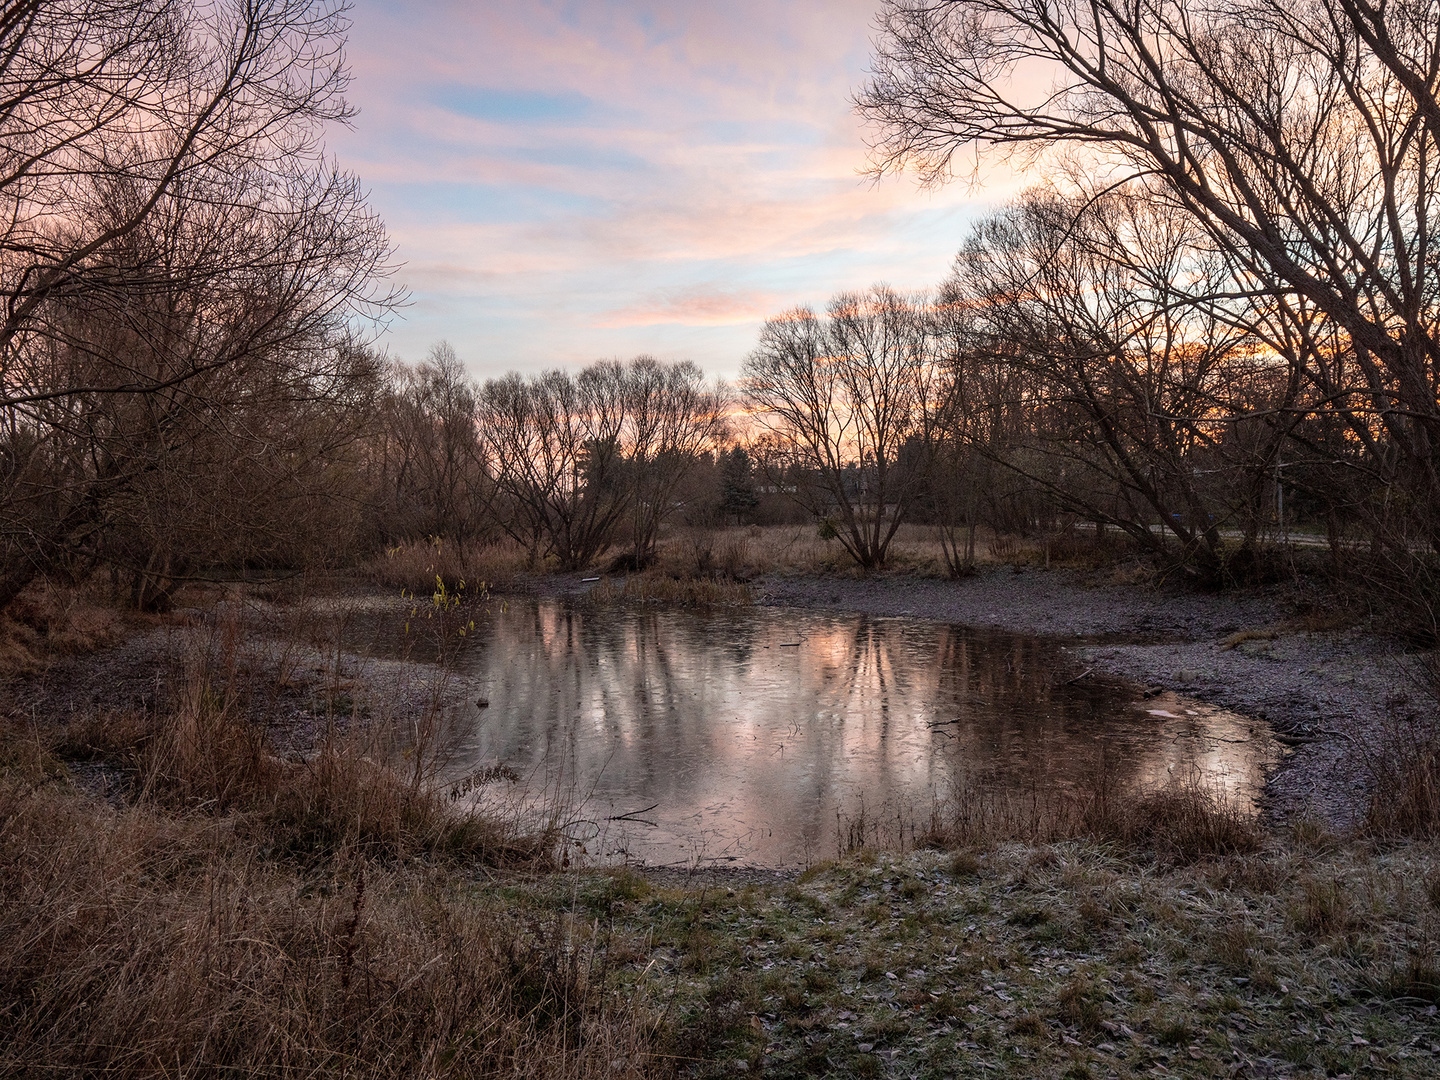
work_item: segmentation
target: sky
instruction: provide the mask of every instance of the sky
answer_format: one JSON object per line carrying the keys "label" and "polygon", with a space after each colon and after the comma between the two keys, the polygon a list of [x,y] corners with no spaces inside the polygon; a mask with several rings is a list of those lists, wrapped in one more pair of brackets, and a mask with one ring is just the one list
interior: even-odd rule
{"label": "sky", "polygon": [[713,375],[734,379],[765,318],[804,303],[820,308],[835,293],[883,282],[903,290],[933,287],[943,278],[974,217],[1005,196],[1006,183],[924,192],[908,176],[873,183],[865,177],[865,132],[849,101],[865,80],[876,0],[595,0],[567,2],[355,0],[348,50],[354,80],[348,97],[360,111],[351,128],[330,131],[327,144],[342,166],[359,174],[389,230],[410,302],[380,341],[391,355],[413,363],[446,339],[478,379],[648,353],[667,360],[692,359]]}

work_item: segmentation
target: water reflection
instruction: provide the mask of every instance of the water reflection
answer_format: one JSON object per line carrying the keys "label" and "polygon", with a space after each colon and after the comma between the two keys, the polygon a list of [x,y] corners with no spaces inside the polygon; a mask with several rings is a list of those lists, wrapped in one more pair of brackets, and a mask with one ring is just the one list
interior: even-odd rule
{"label": "water reflection", "polygon": [[591,849],[661,863],[730,859],[776,866],[834,854],[839,815],[854,815],[863,799],[871,816],[902,823],[920,816],[957,781],[1048,789],[1092,782],[1102,768],[1116,784],[1155,785],[1197,772],[1243,796],[1257,793],[1266,763],[1278,759],[1276,743],[1242,717],[1168,696],[1135,706],[1114,685],[1090,678],[1073,682],[1054,641],[915,620],[770,609],[699,615],[684,611],[578,610],[556,601],[522,601],[492,612],[462,663],[473,699],[488,699],[488,709],[469,705],[468,731],[455,766],[459,771],[502,761],[530,779],[531,788],[574,789],[588,799],[585,816],[596,823]]}

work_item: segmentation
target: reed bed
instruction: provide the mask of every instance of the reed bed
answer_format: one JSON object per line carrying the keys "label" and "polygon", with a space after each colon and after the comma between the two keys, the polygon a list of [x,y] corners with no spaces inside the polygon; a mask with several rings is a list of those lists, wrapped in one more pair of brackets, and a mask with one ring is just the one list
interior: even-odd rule
{"label": "reed bed", "polygon": [[962,783],[933,805],[928,826],[916,837],[919,845],[947,850],[986,847],[1008,842],[1040,844],[1079,840],[1145,854],[1167,864],[1184,864],[1214,857],[1251,854],[1262,848],[1266,834],[1253,809],[1200,782],[1178,781],[1158,790],[1139,791],[1118,789],[1102,774],[1084,791],[1038,790],[1015,792]]}
{"label": "reed bed", "polygon": [[729,606],[749,606],[754,600],[747,584],[727,579],[678,577],[655,571],[628,575],[618,583],[611,578],[602,579],[586,593],[586,602],[593,607],[611,604],[655,604],[681,608]]}
{"label": "reed bed", "polygon": [[375,584],[427,595],[435,588],[438,577],[451,590],[463,582],[468,590],[505,589],[524,573],[544,570],[543,564],[534,563],[529,552],[519,544],[506,540],[487,543],[460,543],[435,539],[408,542],[386,550],[360,568],[360,575]]}

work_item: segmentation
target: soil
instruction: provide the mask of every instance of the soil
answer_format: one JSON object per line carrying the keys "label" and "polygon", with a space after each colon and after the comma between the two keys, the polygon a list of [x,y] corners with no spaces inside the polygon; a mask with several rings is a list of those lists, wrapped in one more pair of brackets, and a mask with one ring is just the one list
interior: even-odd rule
{"label": "soil", "polygon": [[[419,719],[445,689],[446,678],[423,639],[411,658],[362,656],[348,650],[392,622],[403,608],[392,591],[342,583],[329,594],[282,606],[238,592],[216,591],[164,616],[137,621],[116,644],[88,652],[51,655],[39,670],[0,679],[0,715],[19,723],[79,727],[95,717],[150,714],[173,707],[199,670],[216,691],[239,700],[252,720],[267,725],[274,750],[283,755],[303,754],[314,746],[327,726],[344,727],[357,703],[370,713],[400,719]],[[80,761],[68,763],[75,781],[86,790],[110,798],[120,780],[110,772]],[[337,648],[334,635],[338,626],[346,636],[345,648]],[[338,600],[343,616],[329,610],[331,599]]]}
{"label": "soil", "polygon": [[1332,828],[1347,829],[1363,816],[1368,792],[1362,752],[1396,712],[1430,699],[1414,659],[1397,642],[1364,629],[1307,630],[1290,590],[1210,594],[1115,581],[1105,573],[1063,569],[1015,571],[1006,566],[957,581],[909,578],[848,579],[764,577],[753,583],[757,603],[937,620],[970,626],[1060,636],[1082,668],[1134,680],[1138,692],[1174,691],[1267,722],[1294,750],[1267,782],[1267,815],[1278,821],[1313,815]]}

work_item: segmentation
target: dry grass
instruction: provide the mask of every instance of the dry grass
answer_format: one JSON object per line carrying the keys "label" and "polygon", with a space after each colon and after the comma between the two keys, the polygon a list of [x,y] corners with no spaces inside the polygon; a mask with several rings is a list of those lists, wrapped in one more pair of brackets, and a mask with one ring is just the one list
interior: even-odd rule
{"label": "dry grass", "polygon": [[[437,766],[446,746],[442,678],[418,713],[402,719],[388,709],[364,711],[352,700],[348,713],[329,712],[311,748],[282,753],[272,746],[268,718],[254,704],[274,699],[248,647],[243,623],[233,611],[196,629],[191,638],[175,700],[168,709],[143,716],[87,718],[79,731],[60,735],[71,746],[84,742],[88,756],[110,756],[131,772],[141,801],[181,812],[196,811],[233,816],[235,827],[275,854],[307,861],[323,860],[341,852],[382,860],[421,858],[464,863],[540,865],[547,859],[555,838],[544,831],[522,834],[515,822],[502,823],[447,798],[454,782],[440,783]],[[329,711],[334,709],[340,696],[338,658],[325,678]],[[289,679],[283,659],[275,667],[274,678]]]}
{"label": "dry grass", "polygon": [[1182,865],[1217,856],[1243,855],[1260,850],[1265,834],[1251,814],[1222,794],[1198,784],[1178,783],[1157,791],[1139,792],[1116,791],[1102,777],[1092,789],[1083,792],[1033,791],[1025,795],[972,786],[959,788],[934,808],[928,829],[918,840],[926,846],[947,849],[973,848],[1007,842],[1046,843],[1080,839],[1144,852],[1168,865]]}
{"label": "dry grass", "polygon": [[1361,743],[1361,756],[1370,780],[1371,792],[1363,828],[1374,836],[1440,837],[1440,730],[1433,716],[1391,717]]}
{"label": "dry grass", "polygon": [[713,578],[675,577],[659,571],[649,571],[628,575],[619,586],[607,578],[596,584],[586,595],[587,603],[598,606],[616,603],[646,604],[653,603],[679,607],[747,606],[752,603],[752,595],[747,585],[737,581]]}
{"label": "dry grass", "polygon": [[462,581],[471,589],[502,588],[513,582],[516,576],[530,569],[528,552],[520,545],[507,541],[484,544],[475,543],[460,545],[445,541],[431,540],[410,542],[387,550],[367,563],[361,570],[362,575],[376,584],[428,595],[435,588],[437,576],[452,588]]}
{"label": "dry grass", "polygon": [[1220,648],[1226,651],[1235,649],[1245,643],[1255,641],[1271,641],[1276,639],[1281,635],[1277,629],[1254,629],[1238,631],[1226,637],[1220,644]]}
{"label": "dry grass", "polygon": [[607,996],[592,962],[594,937],[560,915],[525,926],[470,901],[463,877],[438,868],[378,862],[348,848],[310,871],[268,855],[236,815],[173,812],[150,802],[115,812],[66,788],[12,773],[0,778],[0,932],[9,945],[0,952],[0,1075],[245,1076],[339,1075],[373,1077],[488,1075],[567,1077],[646,1075],[651,1025],[640,1013]]}
{"label": "dry grass", "polygon": [[[328,729],[311,753],[282,757],[269,745],[265,729],[247,719],[233,623],[192,651],[180,694],[164,713],[91,716],[65,730],[0,731],[0,941],[0,1075],[412,1076],[639,1077],[666,1071],[652,1050],[658,1033],[654,1017],[613,996],[597,928],[557,910],[521,921],[474,899],[474,874],[546,871],[556,846],[554,834],[523,832],[451,798],[421,761],[433,736],[422,723],[400,733],[354,715]],[[117,807],[75,789],[64,758],[94,759],[129,777],[128,796]]]}
{"label": "dry grass", "polygon": [[1398,694],[1389,702],[1387,718],[1354,743],[1370,782],[1370,798],[1363,829],[1373,836],[1440,838],[1440,652],[1422,653],[1410,675],[1413,689],[1419,694],[1419,704],[1411,705],[1408,695]]}
{"label": "dry grass", "polygon": [[22,592],[0,617],[0,674],[23,675],[36,671],[48,656],[87,653],[115,642],[126,630],[126,621],[114,607],[95,599],[92,588],[51,583],[42,579]]}
{"label": "dry grass", "polygon": [[[743,582],[765,573],[843,575],[860,576],[861,571],[837,540],[822,540],[816,524],[709,528],[677,527],[665,531],[648,572],[656,577]],[[544,571],[548,564],[532,562],[529,551],[511,541],[461,546],[434,540],[399,545],[370,561],[361,571],[371,582],[422,593],[433,589],[437,575],[450,586],[462,580],[502,590],[521,574]],[[1102,544],[1091,533],[1070,531],[1047,538],[1019,538],[981,529],[977,537],[977,565],[1096,567],[1110,564],[1131,553],[1124,538],[1112,533]],[[885,573],[927,577],[947,577],[945,554],[938,527],[902,524],[890,546]],[[597,557],[596,566],[606,566],[612,552]]]}

